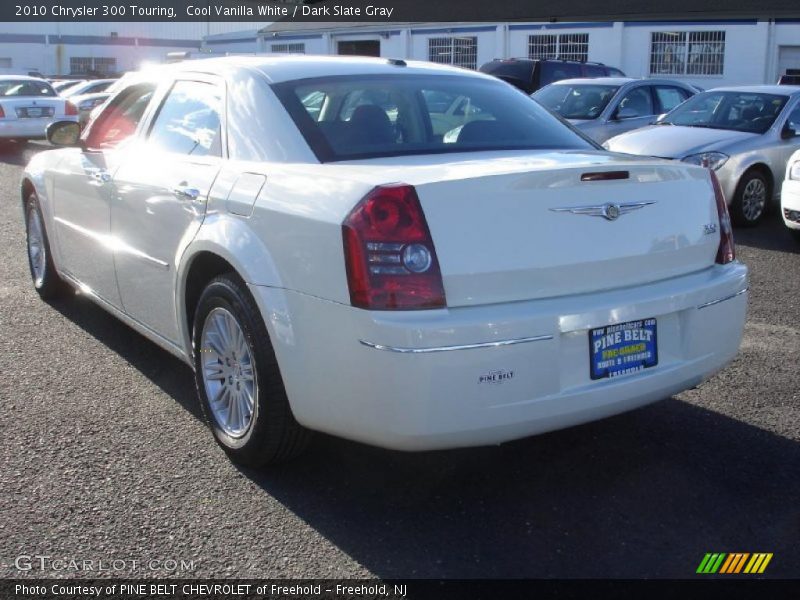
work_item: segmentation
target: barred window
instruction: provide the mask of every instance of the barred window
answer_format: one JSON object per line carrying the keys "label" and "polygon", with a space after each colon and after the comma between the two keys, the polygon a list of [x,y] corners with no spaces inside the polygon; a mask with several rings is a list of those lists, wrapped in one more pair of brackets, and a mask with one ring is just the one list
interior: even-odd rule
{"label": "barred window", "polygon": [[116,58],[102,57],[70,57],[70,72],[77,75],[93,73],[104,74],[112,74],[116,72],[117,68]]}
{"label": "barred window", "polygon": [[690,32],[652,32],[651,37],[650,70],[651,75],[667,74],[672,75],[722,75],[724,66],[725,38],[725,31],[692,31]]}
{"label": "barred window", "polygon": [[538,34],[530,35],[528,41],[528,56],[532,59],[559,59],[584,62],[588,61],[589,33],[566,33],[564,34]]}
{"label": "barred window", "polygon": [[278,44],[271,44],[271,52],[276,53],[288,53],[305,54],[305,43],[280,43]]}
{"label": "barred window", "polygon": [[473,36],[471,37],[455,37],[429,38],[428,43],[428,51],[429,61],[436,63],[445,64],[473,69],[477,69],[477,37]]}

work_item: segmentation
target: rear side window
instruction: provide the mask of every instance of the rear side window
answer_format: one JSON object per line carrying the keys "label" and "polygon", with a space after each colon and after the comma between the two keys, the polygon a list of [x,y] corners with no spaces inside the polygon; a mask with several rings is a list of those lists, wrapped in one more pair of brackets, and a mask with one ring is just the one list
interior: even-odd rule
{"label": "rear side window", "polygon": [[658,114],[667,113],[687,99],[690,95],[686,90],[672,86],[654,86],[655,93],[658,104]]}
{"label": "rear side window", "polygon": [[584,65],[585,75],[588,77],[594,78],[599,77],[605,77],[607,70],[604,66],[586,64]]}
{"label": "rear side window", "polygon": [[561,62],[556,61],[552,62],[544,61],[540,63],[540,71],[541,73],[539,83],[541,87],[553,82],[565,79],[578,78],[582,77],[581,68],[581,64],[577,63]]}
{"label": "rear side window", "polygon": [[161,106],[149,133],[148,142],[164,151],[185,155],[198,156],[221,156],[221,120],[222,94],[218,87],[210,83],[191,81],[177,81],[172,88]]}
{"label": "rear side window", "polygon": [[56,96],[56,93],[50,85],[44,81],[14,80],[8,80],[4,81],[0,81],[0,96],[5,97],[51,97]]}
{"label": "rear side window", "polygon": [[130,87],[117,95],[92,123],[86,133],[86,143],[88,147],[98,149],[109,149],[117,146],[134,135],[155,90],[155,84],[138,84]]}
{"label": "rear side window", "polygon": [[[322,162],[330,161],[402,155],[523,149],[572,149],[591,148],[591,144],[562,123],[536,102],[501,82],[474,77],[415,75],[395,75],[386,77],[340,76],[273,84],[273,88],[309,145]],[[325,96],[321,108],[307,99]]]}

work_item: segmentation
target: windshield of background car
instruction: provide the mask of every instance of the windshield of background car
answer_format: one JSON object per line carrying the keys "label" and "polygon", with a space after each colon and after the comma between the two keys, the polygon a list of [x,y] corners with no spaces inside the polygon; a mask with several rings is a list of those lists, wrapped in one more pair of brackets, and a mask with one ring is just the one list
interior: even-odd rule
{"label": "windshield of background car", "polygon": [[669,113],[661,122],[674,125],[732,130],[756,133],[764,133],[770,128],[788,100],[788,96],[761,93],[709,91],[695,95]]}
{"label": "windshield of background car", "polygon": [[536,92],[533,97],[542,104],[567,119],[593,119],[598,117],[617,91],[620,86],[587,84],[573,85],[564,84],[560,85],[550,85]]}
{"label": "windshield of background car", "polygon": [[454,152],[529,149],[593,149],[591,144],[521,92],[502,82],[475,78],[446,75],[394,75],[390,76],[336,76],[285,82],[272,86],[312,150],[322,162],[353,159]]}
{"label": "windshield of background car", "polygon": [[15,80],[8,80],[4,81],[0,81],[0,96],[5,97],[35,97],[37,96],[50,97],[56,96],[56,93],[48,83],[43,81]]}

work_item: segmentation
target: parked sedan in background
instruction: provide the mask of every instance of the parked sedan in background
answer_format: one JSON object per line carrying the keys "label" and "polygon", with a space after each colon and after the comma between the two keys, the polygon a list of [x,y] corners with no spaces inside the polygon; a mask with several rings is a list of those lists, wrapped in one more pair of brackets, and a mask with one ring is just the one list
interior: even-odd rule
{"label": "parked sedan in background", "polygon": [[103,92],[117,81],[116,79],[96,79],[84,81],[76,85],[68,87],[67,89],[59,91],[60,95],[70,98],[74,96]]}
{"label": "parked sedan in background", "polygon": [[667,113],[699,91],[695,87],[673,80],[659,79],[640,80],[640,79],[611,77],[591,79],[570,79],[553,83],[535,92],[532,97],[548,108],[565,118],[587,135],[599,143],[622,133],[653,123],[658,116]]}
{"label": "parked sedan in background", "polygon": [[59,96],[48,82],[42,79],[14,75],[0,76],[0,139],[30,139],[45,138],[47,125],[55,121],[78,121],[78,112],[76,107],[67,100]]}
{"label": "parked sedan in background", "polygon": [[74,96],[69,99],[77,108],[79,113],[79,121],[82,127],[86,125],[90,119],[92,112],[98,107],[105,103],[112,94],[107,91],[102,92]]}
{"label": "parked sedan in background", "polygon": [[72,87],[76,86],[86,81],[87,80],[81,79],[75,79],[71,80],[54,80],[50,82],[53,88],[58,94],[62,94]]}
{"label": "parked sedan in background", "polygon": [[800,150],[792,155],[787,166],[785,179],[782,184],[781,201],[781,212],[784,222],[799,243],[800,241]]}
{"label": "parked sedan in background", "polygon": [[693,164],[707,165],[715,171],[720,181],[734,221],[741,226],[755,226],[779,195],[789,156],[800,147],[800,86],[763,85],[713,89],[696,95],[675,109],[654,125],[626,133],[608,140],[603,146],[615,152],[676,159]]}
{"label": "parked sedan in background", "polygon": [[[48,137],[65,148],[36,155],[24,172],[21,189],[33,286],[44,298],[63,292],[65,282],[194,367],[201,408],[216,440],[235,461],[256,465],[290,458],[302,449],[312,429],[389,448],[419,450],[493,444],[617,414],[694,387],[734,358],[742,335],[747,301],[747,267],[736,261],[725,203],[713,172],[693,165],[611,154],[599,149],[518,90],[490,76],[443,65],[386,59],[271,55],[197,60],[140,73],[110,100],[79,138],[77,124],[53,124]],[[470,108],[452,136],[433,132],[432,114],[448,108],[450,98],[463,98]]]}

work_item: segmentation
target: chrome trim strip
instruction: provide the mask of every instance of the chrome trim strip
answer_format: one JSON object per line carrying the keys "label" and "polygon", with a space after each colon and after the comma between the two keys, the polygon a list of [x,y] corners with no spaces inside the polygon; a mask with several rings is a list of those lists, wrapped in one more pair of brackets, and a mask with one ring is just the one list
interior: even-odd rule
{"label": "chrome trim strip", "polygon": [[750,289],[747,287],[738,292],[729,296],[719,299],[708,302],[698,306],[697,307],[698,310],[706,308],[726,301],[734,298],[747,292]]}
{"label": "chrome trim strip", "polygon": [[540,335],[538,336],[503,340],[488,342],[439,347],[421,348],[397,347],[384,345],[362,340],[358,341],[363,345],[375,349],[399,353],[419,354],[450,351],[508,346],[513,345],[532,342],[552,340],[553,335]]}

